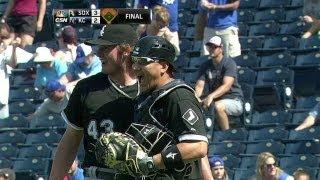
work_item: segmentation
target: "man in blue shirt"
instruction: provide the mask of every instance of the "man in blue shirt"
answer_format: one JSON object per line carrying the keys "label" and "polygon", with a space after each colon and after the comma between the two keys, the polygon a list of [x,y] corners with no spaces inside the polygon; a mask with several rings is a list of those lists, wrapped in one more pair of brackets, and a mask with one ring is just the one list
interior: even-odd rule
{"label": "man in blue shirt", "polygon": [[240,4],[240,0],[202,0],[200,4],[199,13],[197,22],[196,27],[196,39],[201,40],[203,36],[203,42],[202,55],[208,55],[209,53],[205,47],[205,43],[209,41],[210,38],[214,36],[218,36],[222,38],[224,49],[224,55],[228,57],[235,57],[241,55],[241,48],[238,36],[237,19],[237,10]]}
{"label": "man in blue shirt", "polygon": [[80,161],[76,158],[73,163],[68,172],[68,176],[67,174],[64,178],[64,180],[84,180],[84,170],[79,167],[78,168],[79,162]]}
{"label": "man in blue shirt", "polygon": [[80,80],[95,74],[99,73],[102,69],[101,62],[98,57],[93,54],[91,46],[86,45],[83,43],[79,45],[78,46],[76,51],[77,55],[75,61],[71,64],[69,65],[67,73],[63,76],[61,77],[60,81],[67,86],[67,93],[71,93],[74,87],[77,83]]}

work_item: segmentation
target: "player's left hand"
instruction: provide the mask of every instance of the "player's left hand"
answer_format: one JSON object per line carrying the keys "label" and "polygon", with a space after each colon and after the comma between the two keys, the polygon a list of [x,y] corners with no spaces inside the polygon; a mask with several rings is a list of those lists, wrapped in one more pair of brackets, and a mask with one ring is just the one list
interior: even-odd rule
{"label": "player's left hand", "polygon": [[37,28],[37,32],[43,31],[42,30],[43,26],[43,22],[38,21],[37,23],[37,27],[35,28]]}

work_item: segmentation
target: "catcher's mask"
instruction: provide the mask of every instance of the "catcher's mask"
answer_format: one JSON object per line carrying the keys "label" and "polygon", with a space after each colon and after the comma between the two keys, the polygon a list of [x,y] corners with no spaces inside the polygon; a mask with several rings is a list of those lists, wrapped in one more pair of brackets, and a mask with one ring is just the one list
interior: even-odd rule
{"label": "catcher's mask", "polygon": [[153,125],[149,124],[142,125],[140,124],[132,123],[126,132],[126,134],[134,138],[138,144],[142,145],[141,146],[148,155],[154,155],[161,152],[162,150],[167,148],[169,145],[174,144],[174,140],[172,136],[169,133],[162,130]]}

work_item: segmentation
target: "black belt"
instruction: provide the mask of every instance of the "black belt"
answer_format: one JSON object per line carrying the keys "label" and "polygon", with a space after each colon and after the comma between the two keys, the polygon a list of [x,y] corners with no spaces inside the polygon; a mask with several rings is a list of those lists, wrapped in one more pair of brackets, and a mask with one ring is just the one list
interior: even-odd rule
{"label": "black belt", "polygon": [[113,169],[103,168],[92,166],[91,166],[87,168],[84,168],[84,173],[85,177],[96,178],[100,179],[117,180],[127,180],[136,179],[131,176],[122,174],[120,174],[116,173]]}

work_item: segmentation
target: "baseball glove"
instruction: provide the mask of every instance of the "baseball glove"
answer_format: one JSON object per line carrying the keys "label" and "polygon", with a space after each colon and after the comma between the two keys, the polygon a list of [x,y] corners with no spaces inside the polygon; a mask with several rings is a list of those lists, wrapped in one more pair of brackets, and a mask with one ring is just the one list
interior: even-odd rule
{"label": "baseball glove", "polygon": [[124,174],[128,174],[135,177],[144,176],[150,173],[144,167],[144,162],[148,155],[136,141],[128,135],[116,132],[111,133],[105,134],[101,135],[101,136],[97,142],[96,147],[96,158],[99,162],[101,166],[114,169],[117,173]]}

